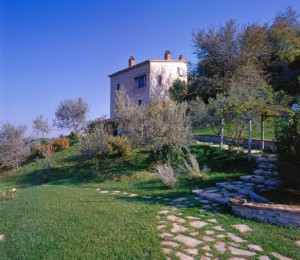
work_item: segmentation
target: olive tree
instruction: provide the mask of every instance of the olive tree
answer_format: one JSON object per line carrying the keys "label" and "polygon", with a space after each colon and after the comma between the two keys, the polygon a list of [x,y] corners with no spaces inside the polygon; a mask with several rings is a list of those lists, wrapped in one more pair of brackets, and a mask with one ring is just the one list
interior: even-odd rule
{"label": "olive tree", "polygon": [[139,105],[129,98],[126,94],[124,89],[122,89],[117,92],[116,105],[117,103],[117,113],[120,123],[120,128],[123,133],[129,136],[136,147],[149,147],[153,154],[156,161],[161,156],[165,164],[170,164],[171,155],[177,155],[181,152],[182,148],[187,147],[191,138],[191,125],[189,117],[187,115],[187,110],[188,106],[185,102],[178,104],[170,100],[162,102],[154,97],[149,104]]}
{"label": "olive tree", "polygon": [[23,125],[19,125],[15,126],[11,123],[7,122],[0,127],[0,165],[3,167],[18,168],[23,161],[27,158],[30,152],[30,148],[28,146],[25,141],[25,134],[27,126]]}
{"label": "olive tree", "polygon": [[53,125],[59,129],[67,129],[72,133],[77,134],[86,121],[86,116],[89,110],[88,104],[80,97],[75,100],[70,99],[66,99],[63,101],[61,101],[55,113],[55,120],[53,121]]}
{"label": "olive tree", "polygon": [[51,129],[51,128],[49,124],[47,119],[44,119],[42,115],[38,115],[33,121],[33,128],[34,132],[38,135],[44,136],[50,133]]}

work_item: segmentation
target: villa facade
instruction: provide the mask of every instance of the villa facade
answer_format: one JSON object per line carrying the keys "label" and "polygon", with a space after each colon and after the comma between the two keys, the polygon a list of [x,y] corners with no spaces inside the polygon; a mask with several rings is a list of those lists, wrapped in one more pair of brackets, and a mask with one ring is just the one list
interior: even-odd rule
{"label": "villa facade", "polygon": [[136,64],[134,56],[131,56],[128,62],[128,68],[109,75],[110,79],[110,118],[116,117],[116,107],[115,100],[117,91],[123,88],[128,95],[140,105],[148,104],[152,98],[157,97],[163,100],[169,99],[168,92],[169,88],[176,79],[187,81],[187,62],[181,54],[177,60],[172,60],[171,57],[170,51],[166,51],[163,60],[149,60]]}

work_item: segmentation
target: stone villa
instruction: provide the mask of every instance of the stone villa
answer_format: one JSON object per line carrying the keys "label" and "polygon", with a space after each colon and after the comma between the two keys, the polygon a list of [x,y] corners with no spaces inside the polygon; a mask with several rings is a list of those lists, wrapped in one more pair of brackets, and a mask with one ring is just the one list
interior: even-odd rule
{"label": "stone villa", "polygon": [[140,105],[147,104],[155,96],[164,100],[168,98],[168,89],[176,79],[187,80],[187,62],[181,54],[177,60],[171,60],[171,56],[170,51],[166,51],[163,60],[149,60],[136,64],[134,56],[131,56],[128,62],[129,66],[125,69],[109,75],[110,79],[110,118],[116,117],[116,113],[115,111],[116,105],[115,103],[116,93],[119,89],[124,88],[127,94]]}

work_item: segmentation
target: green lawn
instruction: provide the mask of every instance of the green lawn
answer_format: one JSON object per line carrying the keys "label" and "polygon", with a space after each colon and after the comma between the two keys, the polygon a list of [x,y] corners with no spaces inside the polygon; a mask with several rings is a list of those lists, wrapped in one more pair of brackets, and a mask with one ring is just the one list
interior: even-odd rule
{"label": "green lawn", "polygon": [[[195,144],[190,147],[198,159],[202,169],[204,164],[212,170],[203,180],[192,181],[183,176],[175,189],[167,189],[156,176],[148,152],[143,150],[135,151],[131,158],[123,159],[107,159],[99,160],[99,168],[97,172],[94,161],[81,158],[76,146],[61,152],[55,153],[52,159],[52,174],[47,174],[44,160],[35,161],[19,169],[1,172],[0,190],[16,187],[18,191],[16,200],[0,201],[0,235],[5,234],[5,240],[0,242],[0,259],[164,259],[164,255],[161,250],[159,234],[157,228],[157,214],[165,205],[163,200],[151,199],[133,198],[123,195],[102,194],[95,189],[136,193],[142,195],[159,196],[166,198],[185,196],[192,200],[191,189],[213,186],[216,181],[237,179],[241,174],[250,173],[256,165],[247,163],[246,155],[236,158],[231,157],[229,152],[218,148]],[[298,249],[293,241],[300,238],[300,231],[292,229],[261,224],[254,221],[241,219],[230,214],[206,212],[207,217],[217,217],[222,225],[230,230],[232,224],[247,223],[255,232],[240,235],[254,243],[260,243],[268,252],[274,250],[295,259],[298,257]],[[183,216],[198,216],[200,204],[182,210]]]}

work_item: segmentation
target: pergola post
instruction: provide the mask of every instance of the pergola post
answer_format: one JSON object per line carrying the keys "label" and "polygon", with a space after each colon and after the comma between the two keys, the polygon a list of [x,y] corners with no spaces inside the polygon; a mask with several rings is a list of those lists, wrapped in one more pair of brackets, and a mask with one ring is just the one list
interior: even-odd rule
{"label": "pergola post", "polygon": [[251,154],[252,138],[252,120],[250,119],[248,119],[248,161],[251,161]]}
{"label": "pergola post", "polygon": [[261,115],[261,150],[264,150],[264,117],[265,116]]}
{"label": "pergola post", "polygon": [[223,148],[224,140],[224,120],[225,119],[221,118],[221,122],[220,133],[220,148]]}

